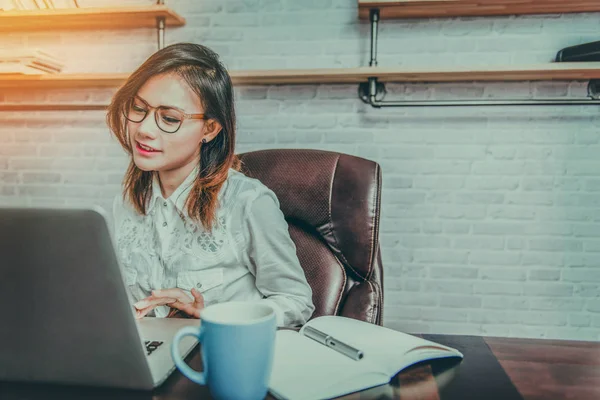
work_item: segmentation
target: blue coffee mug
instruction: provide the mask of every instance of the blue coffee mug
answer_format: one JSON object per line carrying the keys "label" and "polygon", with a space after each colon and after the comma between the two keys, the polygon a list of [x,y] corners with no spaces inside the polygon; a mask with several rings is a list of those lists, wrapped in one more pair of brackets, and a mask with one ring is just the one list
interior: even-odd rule
{"label": "blue coffee mug", "polygon": [[[185,327],[177,332],[171,345],[171,354],[176,366],[187,378],[201,385],[208,385],[213,398],[227,400],[250,400],[263,399],[267,395],[273,360],[275,337],[277,328],[274,310],[269,305],[258,302],[227,302],[209,306],[200,312],[200,327]],[[178,346],[180,340],[187,335],[197,337],[201,347],[204,372],[198,372],[189,367],[182,359]]]}

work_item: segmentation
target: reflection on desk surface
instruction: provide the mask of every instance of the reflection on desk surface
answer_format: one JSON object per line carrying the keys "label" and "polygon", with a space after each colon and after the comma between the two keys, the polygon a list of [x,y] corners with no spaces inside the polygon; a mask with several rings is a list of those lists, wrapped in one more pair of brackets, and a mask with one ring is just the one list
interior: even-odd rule
{"label": "reflection on desk surface", "polygon": [[[460,400],[471,399],[500,400],[537,400],[546,399],[559,400],[563,399],[600,400],[600,343],[595,342],[502,338],[486,338],[474,336],[450,335],[421,335],[426,339],[457,348],[464,354],[463,362],[453,365],[453,359],[437,360],[413,366],[394,377],[390,383],[346,396],[342,399]],[[95,388],[67,387],[44,384],[0,383],[0,400],[29,400],[44,399],[79,400],[84,398],[94,400],[174,400],[209,399],[210,395],[206,387],[196,385],[176,371],[162,386],[150,393]],[[199,351],[195,351],[186,359],[194,369],[201,370],[201,359]]]}

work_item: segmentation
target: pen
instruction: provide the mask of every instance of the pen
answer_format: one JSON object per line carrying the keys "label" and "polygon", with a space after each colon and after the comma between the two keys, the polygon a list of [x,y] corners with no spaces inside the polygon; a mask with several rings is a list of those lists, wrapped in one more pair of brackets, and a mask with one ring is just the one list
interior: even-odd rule
{"label": "pen", "polygon": [[347,344],[336,339],[329,335],[314,328],[309,326],[304,326],[304,335],[326,346],[335,350],[344,355],[357,361],[363,358],[364,355],[363,352]]}

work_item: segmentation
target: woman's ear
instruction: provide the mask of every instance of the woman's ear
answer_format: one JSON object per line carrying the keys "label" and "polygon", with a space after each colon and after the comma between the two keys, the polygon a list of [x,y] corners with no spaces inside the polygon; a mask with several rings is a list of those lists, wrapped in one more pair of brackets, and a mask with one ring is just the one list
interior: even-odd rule
{"label": "woman's ear", "polygon": [[217,121],[213,119],[210,119],[206,121],[204,130],[203,141],[209,142],[212,140],[221,132],[222,128],[221,124]]}

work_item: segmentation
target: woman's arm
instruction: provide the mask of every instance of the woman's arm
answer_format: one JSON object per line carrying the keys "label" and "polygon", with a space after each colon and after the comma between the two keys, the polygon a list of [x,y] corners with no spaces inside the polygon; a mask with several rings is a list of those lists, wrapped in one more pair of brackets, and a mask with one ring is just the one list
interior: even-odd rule
{"label": "woman's arm", "polygon": [[309,319],[315,309],[312,300],[312,292],[296,254],[296,247],[289,234],[288,225],[279,207],[279,203],[274,193],[269,190],[264,190],[246,204],[245,211],[242,215],[242,224],[245,243],[245,250],[242,256],[251,273],[255,276],[257,289],[266,297],[262,300],[272,306],[276,313],[279,326],[291,327],[303,324]]}

